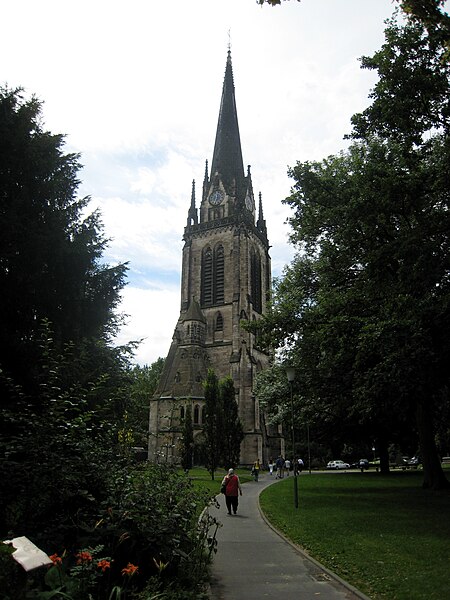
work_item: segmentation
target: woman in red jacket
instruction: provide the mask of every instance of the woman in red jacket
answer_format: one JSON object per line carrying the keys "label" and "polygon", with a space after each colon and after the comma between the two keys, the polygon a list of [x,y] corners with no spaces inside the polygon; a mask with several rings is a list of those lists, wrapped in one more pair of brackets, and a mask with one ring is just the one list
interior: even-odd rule
{"label": "woman in red jacket", "polygon": [[232,515],[232,509],[234,514],[238,513],[237,512],[238,504],[238,495],[242,495],[242,490],[239,478],[235,473],[234,475],[234,470],[230,468],[227,475],[223,478],[222,485],[226,485],[225,492],[225,497],[228,514]]}

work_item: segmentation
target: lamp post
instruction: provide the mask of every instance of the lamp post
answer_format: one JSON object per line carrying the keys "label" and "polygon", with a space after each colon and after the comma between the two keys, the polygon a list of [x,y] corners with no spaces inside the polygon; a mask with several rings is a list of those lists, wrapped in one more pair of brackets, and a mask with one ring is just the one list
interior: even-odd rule
{"label": "lamp post", "polygon": [[310,443],[310,438],[309,423],[307,423],[307,438],[308,456],[308,467],[309,473],[311,476],[311,462]]}
{"label": "lamp post", "polygon": [[291,415],[291,425],[292,443],[292,447],[294,466],[293,483],[294,481],[294,503],[296,510],[298,507],[298,497],[297,474],[297,464],[295,456],[295,442],[294,419],[293,389],[293,383],[296,375],[295,368],[291,367],[286,367],[286,373],[290,386]]}

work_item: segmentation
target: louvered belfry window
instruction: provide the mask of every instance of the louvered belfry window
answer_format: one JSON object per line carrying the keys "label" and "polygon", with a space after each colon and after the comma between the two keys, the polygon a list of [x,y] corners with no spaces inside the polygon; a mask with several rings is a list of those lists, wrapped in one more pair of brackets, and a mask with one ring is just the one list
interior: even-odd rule
{"label": "louvered belfry window", "polygon": [[213,252],[209,246],[204,249],[202,255],[201,284],[201,302],[202,306],[208,306],[224,303],[225,262],[224,255],[224,249],[222,245],[218,245]]}
{"label": "louvered belfry window", "polygon": [[261,313],[262,309],[262,296],[261,273],[261,260],[259,254],[252,248],[250,256],[251,287],[251,297],[253,308],[256,312]]}
{"label": "louvered belfry window", "polygon": [[213,257],[211,248],[209,246],[205,248],[202,254],[201,277],[201,302],[202,306],[211,305],[213,300]]}
{"label": "louvered belfry window", "polygon": [[222,244],[215,249],[214,262],[214,304],[224,304],[224,249]]}

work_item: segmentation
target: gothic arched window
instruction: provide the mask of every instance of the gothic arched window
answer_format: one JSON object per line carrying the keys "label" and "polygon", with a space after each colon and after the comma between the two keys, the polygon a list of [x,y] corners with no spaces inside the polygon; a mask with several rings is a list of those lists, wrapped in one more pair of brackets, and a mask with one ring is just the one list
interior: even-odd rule
{"label": "gothic arched window", "polygon": [[201,416],[202,424],[205,424],[206,418],[206,410],[205,406],[203,406],[201,412]]}
{"label": "gothic arched window", "polygon": [[184,420],[185,416],[185,409],[182,405],[182,407],[180,407],[180,419],[183,420]]}
{"label": "gothic arched window", "polygon": [[223,304],[224,300],[224,249],[222,245],[220,245],[215,249],[214,256],[214,304]]}
{"label": "gothic arched window", "polygon": [[202,251],[201,272],[201,305],[205,306],[224,303],[225,273],[225,266],[224,249],[222,245],[218,245],[213,252],[209,245]]}
{"label": "gothic arched window", "polygon": [[199,424],[199,405],[195,405],[194,409],[194,413],[193,418],[194,424]]}
{"label": "gothic arched window", "polygon": [[219,312],[218,312],[216,317],[215,324],[215,331],[223,331],[223,329],[224,323],[222,314]]}
{"label": "gothic arched window", "polygon": [[203,306],[212,304],[213,300],[213,257],[211,248],[209,246],[202,251],[201,275],[201,303]]}
{"label": "gothic arched window", "polygon": [[261,270],[261,260],[258,252],[253,248],[252,249],[250,255],[251,298],[254,310],[260,313],[262,312],[262,293]]}

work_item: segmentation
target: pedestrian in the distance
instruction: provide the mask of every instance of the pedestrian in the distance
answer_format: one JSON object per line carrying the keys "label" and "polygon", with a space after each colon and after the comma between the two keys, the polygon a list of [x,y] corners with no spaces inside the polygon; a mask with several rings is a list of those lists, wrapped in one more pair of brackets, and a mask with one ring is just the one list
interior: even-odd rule
{"label": "pedestrian in the distance", "polygon": [[260,463],[258,458],[254,463],[253,465],[252,472],[255,481],[258,481],[260,468]]}
{"label": "pedestrian in the distance", "polygon": [[280,455],[277,459],[276,461],[277,475],[276,477],[280,479],[283,478],[284,472],[283,474],[284,464],[284,460],[282,456]]}
{"label": "pedestrian in the distance", "polygon": [[272,475],[273,475],[274,463],[273,459],[271,458],[270,458],[268,466],[269,468],[269,474]]}
{"label": "pedestrian in the distance", "polygon": [[238,496],[241,495],[242,497],[242,490],[239,478],[234,472],[233,468],[230,468],[227,475],[223,478],[222,485],[225,485],[225,498],[228,514],[237,513],[238,505]]}
{"label": "pedestrian in the distance", "polygon": [[289,472],[291,467],[291,463],[289,459],[286,459],[284,466],[287,476],[289,476]]}

